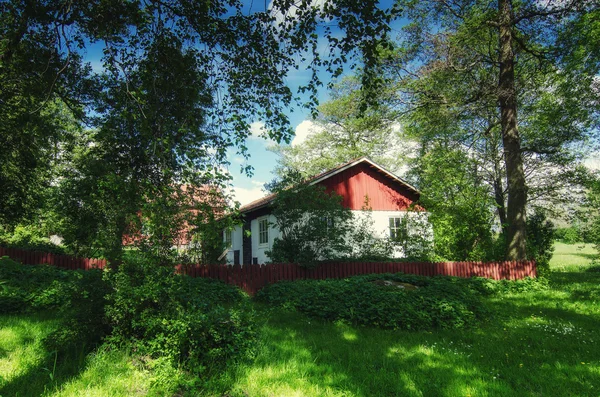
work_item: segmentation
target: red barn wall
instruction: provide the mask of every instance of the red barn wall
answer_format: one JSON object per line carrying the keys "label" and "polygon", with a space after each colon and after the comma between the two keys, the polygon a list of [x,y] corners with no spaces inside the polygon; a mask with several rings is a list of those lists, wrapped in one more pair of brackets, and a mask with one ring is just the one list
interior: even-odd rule
{"label": "red barn wall", "polygon": [[365,202],[365,196],[369,196],[369,203],[372,210],[389,211],[405,210],[418,199],[418,195],[406,187],[372,168],[368,164],[362,163],[334,175],[319,183],[321,185],[325,187],[328,192],[334,191],[343,197],[343,206],[352,210],[361,210]]}

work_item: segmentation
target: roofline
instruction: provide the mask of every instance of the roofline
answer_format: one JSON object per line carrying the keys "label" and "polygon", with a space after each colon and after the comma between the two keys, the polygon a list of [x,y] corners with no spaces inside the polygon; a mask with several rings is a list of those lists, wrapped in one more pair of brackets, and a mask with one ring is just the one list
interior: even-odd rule
{"label": "roofline", "polygon": [[[314,179],[309,182],[309,186],[311,186],[321,182],[337,174],[363,162],[367,163],[373,167],[376,168],[390,178],[404,185],[416,193],[420,195],[420,191],[410,184],[378,164],[375,163],[366,157],[363,157],[353,160],[340,167],[325,172],[319,175]],[[274,201],[276,194],[273,193],[255,201],[266,200],[270,195],[272,197],[256,207],[252,207],[245,210],[241,206],[240,211],[242,213],[246,213],[261,209],[268,206]],[[247,204],[249,207],[252,203]]]}
{"label": "roofline", "polygon": [[339,168],[334,169],[332,172],[326,172],[325,174],[310,182],[309,185],[313,185],[323,181],[335,175],[363,162],[367,162],[372,166],[379,169],[389,177],[405,185],[415,192],[420,194],[419,190],[401,178],[397,176],[380,165],[375,163],[366,157],[362,157]]}

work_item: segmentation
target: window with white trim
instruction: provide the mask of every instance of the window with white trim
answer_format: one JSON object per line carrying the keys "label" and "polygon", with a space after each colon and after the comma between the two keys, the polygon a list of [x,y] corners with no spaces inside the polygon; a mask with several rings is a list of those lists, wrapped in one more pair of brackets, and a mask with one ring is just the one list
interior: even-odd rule
{"label": "window with white trim", "polygon": [[264,245],[268,245],[269,241],[268,228],[268,219],[269,218],[265,217],[263,218],[259,218],[258,221],[258,225],[259,231],[258,235],[259,239],[259,245],[264,246]]}
{"label": "window with white trim", "polygon": [[232,231],[230,230],[225,230],[224,235],[225,233],[225,244],[228,248],[232,246]]}
{"label": "window with white trim", "polygon": [[407,226],[406,222],[403,217],[389,217],[389,228],[390,238],[393,240],[400,240],[405,238],[407,234]]}

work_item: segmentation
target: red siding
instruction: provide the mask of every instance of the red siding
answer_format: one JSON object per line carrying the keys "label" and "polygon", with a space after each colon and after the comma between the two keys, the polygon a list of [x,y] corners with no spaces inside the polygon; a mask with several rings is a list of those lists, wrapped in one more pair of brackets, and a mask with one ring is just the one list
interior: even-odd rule
{"label": "red siding", "polygon": [[325,186],[328,192],[334,191],[343,197],[343,203],[344,207],[354,210],[360,210],[364,205],[366,196],[368,195],[370,207],[374,210],[384,210],[388,211],[405,210],[418,199],[417,194],[407,188],[407,187],[372,168],[368,164],[362,163],[338,173],[319,183],[321,185]]}

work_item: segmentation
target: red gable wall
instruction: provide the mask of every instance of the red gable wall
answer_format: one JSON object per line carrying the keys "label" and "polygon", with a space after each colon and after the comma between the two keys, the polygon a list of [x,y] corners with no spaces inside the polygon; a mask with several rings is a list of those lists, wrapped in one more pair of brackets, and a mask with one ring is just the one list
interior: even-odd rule
{"label": "red gable wall", "polygon": [[367,164],[361,163],[334,175],[319,183],[320,185],[325,186],[328,192],[334,191],[343,197],[343,206],[352,210],[361,210],[365,202],[365,196],[368,195],[370,207],[374,210],[385,210],[389,211],[404,210],[408,208],[412,203],[418,199],[418,195],[404,186],[372,168]]}

